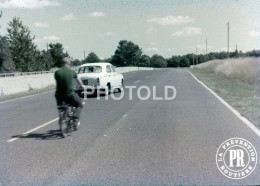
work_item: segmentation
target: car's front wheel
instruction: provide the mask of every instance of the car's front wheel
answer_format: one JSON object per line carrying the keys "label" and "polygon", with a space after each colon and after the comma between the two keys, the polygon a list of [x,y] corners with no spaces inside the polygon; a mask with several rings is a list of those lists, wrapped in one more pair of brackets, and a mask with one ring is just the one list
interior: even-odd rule
{"label": "car's front wheel", "polygon": [[123,91],[125,86],[124,85],[124,80],[122,78],[121,82],[121,86],[122,87],[118,88],[118,92],[122,92]]}
{"label": "car's front wheel", "polygon": [[111,86],[109,82],[106,87],[105,94],[106,96],[110,94],[111,90]]}

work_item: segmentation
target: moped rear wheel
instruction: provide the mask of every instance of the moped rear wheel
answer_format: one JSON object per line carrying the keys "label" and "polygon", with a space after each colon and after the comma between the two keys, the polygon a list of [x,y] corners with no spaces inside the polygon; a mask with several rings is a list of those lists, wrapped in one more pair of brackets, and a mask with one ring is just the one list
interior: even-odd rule
{"label": "moped rear wheel", "polygon": [[64,138],[68,136],[70,132],[70,126],[68,125],[68,121],[64,121],[59,124],[60,126],[61,137],[62,136]]}

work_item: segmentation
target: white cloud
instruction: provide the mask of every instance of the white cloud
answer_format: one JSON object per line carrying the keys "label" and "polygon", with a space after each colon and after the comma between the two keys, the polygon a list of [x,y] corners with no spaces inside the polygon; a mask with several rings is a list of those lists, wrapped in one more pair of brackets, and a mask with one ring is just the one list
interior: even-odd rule
{"label": "white cloud", "polygon": [[91,17],[102,17],[107,15],[103,12],[94,12],[88,15]]}
{"label": "white cloud", "polygon": [[61,19],[65,21],[69,21],[77,19],[76,18],[73,14],[70,14],[63,16]]}
{"label": "white cloud", "polygon": [[70,46],[66,45],[64,45],[64,49],[68,50],[68,49],[72,48]]}
{"label": "white cloud", "polygon": [[173,52],[175,50],[168,48],[167,48],[163,51],[168,52]]}
{"label": "white cloud", "polygon": [[23,8],[32,9],[46,7],[53,6],[57,6],[61,5],[57,2],[52,2],[49,0],[5,0],[1,2],[0,3],[0,8]]}
{"label": "white cloud", "polygon": [[204,44],[200,44],[196,46],[198,49],[205,49],[206,47],[206,45]]}
{"label": "white cloud", "polygon": [[258,31],[255,30],[251,31],[247,34],[252,37],[256,37],[260,35],[260,33]]}
{"label": "white cloud", "polygon": [[60,38],[56,36],[45,36],[44,35],[43,40],[48,40],[55,41],[60,40]]}
{"label": "white cloud", "polygon": [[180,24],[192,22],[194,21],[191,17],[187,16],[170,16],[172,15],[160,18],[153,18],[147,21],[149,22],[153,22],[163,25],[171,25]]}
{"label": "white cloud", "polygon": [[149,33],[156,32],[156,31],[154,28],[150,28],[146,31]]}
{"label": "white cloud", "polygon": [[[199,50],[197,51],[199,55],[200,52],[201,53],[205,53],[206,51],[206,44],[199,44],[195,47]],[[209,51],[213,49],[213,48],[211,45],[207,45],[207,53],[211,52]]]}
{"label": "white cloud", "polygon": [[[219,50],[222,51],[228,52],[227,51],[227,47],[223,47]],[[234,51],[235,49],[229,47],[229,51]]]}
{"label": "white cloud", "polygon": [[154,46],[154,45],[158,44],[154,42],[150,42],[149,44]]}
{"label": "white cloud", "polygon": [[35,39],[35,42],[43,43],[44,42],[56,41],[60,40],[60,38],[56,36],[44,36],[44,37],[37,39]]}
{"label": "white cloud", "polygon": [[36,22],[34,23],[35,27],[45,28],[50,26],[48,25],[50,24],[46,23]]}
{"label": "white cloud", "polygon": [[190,36],[199,35],[203,32],[201,32],[201,28],[191,27],[186,27],[181,30],[173,33],[172,36]]}
{"label": "white cloud", "polygon": [[149,52],[156,52],[160,51],[160,49],[153,47],[149,47],[151,48],[145,48],[144,51]]}
{"label": "white cloud", "polygon": [[112,32],[108,32],[107,31],[106,36],[110,37],[114,35],[114,33]]}

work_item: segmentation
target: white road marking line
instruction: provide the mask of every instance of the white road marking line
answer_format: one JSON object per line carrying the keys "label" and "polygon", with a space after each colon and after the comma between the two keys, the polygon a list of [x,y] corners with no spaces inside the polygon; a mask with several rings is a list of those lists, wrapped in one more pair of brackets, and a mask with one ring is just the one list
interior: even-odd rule
{"label": "white road marking line", "polygon": [[14,141],[18,139],[23,136],[35,131],[48,125],[58,120],[60,118],[56,118],[52,120],[37,127],[26,132],[25,132],[21,135],[17,137],[11,139],[7,141],[9,143]]}
{"label": "white road marking line", "polygon": [[211,93],[223,104],[235,115],[242,121],[251,129],[258,135],[259,138],[260,136],[260,130],[252,123],[247,119],[244,117],[236,110],[225,101],[212,90],[208,87],[202,82],[195,77],[190,71],[188,71],[192,77],[196,80],[203,86]]}
{"label": "white road marking line", "polygon": [[139,80],[138,80],[133,83],[137,83],[141,81]]}

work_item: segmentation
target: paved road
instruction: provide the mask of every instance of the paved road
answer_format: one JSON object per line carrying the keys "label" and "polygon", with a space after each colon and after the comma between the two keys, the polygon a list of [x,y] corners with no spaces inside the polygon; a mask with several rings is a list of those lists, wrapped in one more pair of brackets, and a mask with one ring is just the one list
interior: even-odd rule
{"label": "paved road", "polygon": [[[170,101],[149,99],[145,101],[138,99],[136,89],[133,90],[133,100],[128,100],[129,94],[126,90],[123,100],[116,101],[103,96],[100,101],[95,98],[89,98],[82,112],[81,128],[63,140],[59,135],[57,122],[54,122],[12,142],[7,141],[31,129],[57,118],[57,114],[53,91],[35,96],[0,104],[0,185],[25,185],[32,184],[36,185],[89,184],[149,185],[180,184],[260,184],[260,162],[250,176],[241,180],[234,180],[227,178],[220,173],[216,165],[215,157],[218,146],[224,141],[233,137],[238,137],[247,139],[254,145],[258,153],[258,163],[260,154],[260,138],[228,109],[222,103],[192,77],[185,69],[169,69],[167,70],[143,71],[125,74],[125,84],[133,86],[156,86],[157,96],[164,96],[164,85],[174,85],[178,93],[176,99]],[[145,96],[145,90],[141,93]],[[114,96],[120,96],[119,92]]]}

